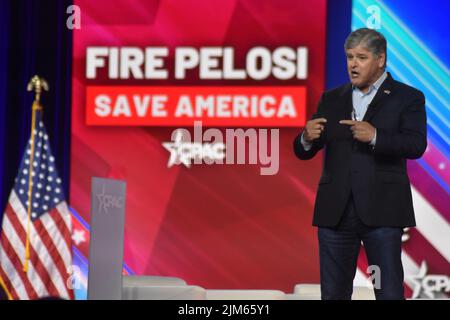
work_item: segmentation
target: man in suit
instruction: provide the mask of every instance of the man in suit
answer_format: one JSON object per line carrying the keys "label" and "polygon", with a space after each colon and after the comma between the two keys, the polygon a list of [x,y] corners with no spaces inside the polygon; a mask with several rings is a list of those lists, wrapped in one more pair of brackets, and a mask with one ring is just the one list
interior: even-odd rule
{"label": "man in suit", "polygon": [[307,123],[303,132],[297,136],[294,142],[294,150],[298,158],[305,160],[313,158],[320,149],[325,148],[324,168],[319,182],[314,211],[313,225],[318,226],[321,287],[322,299],[351,299],[358,254],[362,241],[368,258],[369,265],[378,267],[380,283],[375,283],[375,294],[377,299],[404,299],[403,283],[404,277],[401,259],[402,228],[415,226],[415,222],[409,178],[407,174],[407,159],[416,159],[422,156],[427,146],[425,102],[424,94],[416,89],[394,80],[386,70],[386,40],[382,34],[374,30],[363,28],[351,33],[346,40],[345,47],[350,83],[323,93],[317,111]]}

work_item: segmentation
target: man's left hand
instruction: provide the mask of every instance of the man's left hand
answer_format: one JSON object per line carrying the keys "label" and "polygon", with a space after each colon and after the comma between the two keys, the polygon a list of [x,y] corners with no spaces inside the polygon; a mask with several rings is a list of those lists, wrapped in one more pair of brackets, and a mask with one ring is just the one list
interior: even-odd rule
{"label": "man's left hand", "polygon": [[367,143],[371,142],[375,135],[376,129],[369,123],[365,121],[343,120],[339,121],[340,124],[349,125],[353,135],[353,138],[361,142]]}

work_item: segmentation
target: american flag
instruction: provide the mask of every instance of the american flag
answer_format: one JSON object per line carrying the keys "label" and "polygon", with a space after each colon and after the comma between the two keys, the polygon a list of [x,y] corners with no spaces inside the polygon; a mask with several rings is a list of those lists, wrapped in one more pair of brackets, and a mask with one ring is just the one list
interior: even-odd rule
{"label": "american flag", "polygon": [[[44,297],[57,297],[67,299],[74,299],[69,272],[72,264],[71,243],[71,216],[63,194],[62,182],[55,167],[55,161],[50,148],[49,139],[42,121],[42,114],[41,110],[35,110],[34,149],[33,155],[31,147],[32,141],[31,137],[24,153],[16,179],[3,215],[2,228],[0,237],[0,279],[11,299],[36,299]],[[27,237],[29,237],[29,252],[28,269],[24,271]],[[32,190],[31,203],[28,198],[30,167],[30,161],[32,169]],[[31,209],[29,216],[28,205]]]}

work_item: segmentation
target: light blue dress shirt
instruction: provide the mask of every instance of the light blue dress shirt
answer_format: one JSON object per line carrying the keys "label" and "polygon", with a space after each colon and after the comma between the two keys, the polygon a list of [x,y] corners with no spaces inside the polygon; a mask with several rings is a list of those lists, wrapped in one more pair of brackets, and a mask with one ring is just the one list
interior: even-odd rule
{"label": "light blue dress shirt", "polygon": [[[387,73],[385,70],[384,72],[377,81],[376,81],[370,86],[368,91],[365,93],[356,87],[353,86],[352,93],[352,101],[353,107],[352,116],[353,120],[362,121],[367,110],[369,105],[375,96],[384,81],[387,77]],[[305,150],[308,151],[312,147],[312,143],[306,142],[302,134],[301,142]],[[369,144],[374,147],[376,143],[376,130],[374,137]]]}

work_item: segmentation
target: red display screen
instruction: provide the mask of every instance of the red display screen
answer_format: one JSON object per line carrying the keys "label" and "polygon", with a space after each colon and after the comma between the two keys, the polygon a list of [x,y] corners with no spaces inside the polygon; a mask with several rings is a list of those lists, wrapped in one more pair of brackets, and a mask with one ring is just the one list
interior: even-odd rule
{"label": "red display screen", "polygon": [[[124,262],[136,274],[173,276],[208,289],[223,288],[279,289],[290,293],[296,283],[319,283],[319,264],[316,231],[311,225],[314,199],[322,163],[321,155],[308,162],[298,161],[293,152],[293,140],[315,109],[324,87],[326,23],[326,1],[261,1],[257,0],[223,1],[196,0],[168,1],[102,1],[78,0],[74,2],[82,8],[82,29],[74,30],[73,49],[72,120],[70,205],[79,216],[89,223],[91,180],[93,176],[121,179],[127,182]],[[189,146],[205,156],[210,135],[221,138],[226,148],[226,158],[211,164],[204,159],[196,163],[173,158],[173,146],[182,144],[173,131],[181,128],[192,135],[197,143]],[[229,132],[243,134],[242,145],[245,155],[238,161],[238,137],[231,148]],[[85,243],[78,248],[86,256],[88,251]],[[263,169],[270,166],[272,170],[266,175]],[[194,121],[201,124],[202,128],[194,128]]]}

